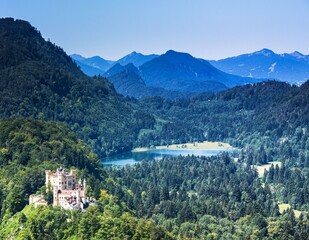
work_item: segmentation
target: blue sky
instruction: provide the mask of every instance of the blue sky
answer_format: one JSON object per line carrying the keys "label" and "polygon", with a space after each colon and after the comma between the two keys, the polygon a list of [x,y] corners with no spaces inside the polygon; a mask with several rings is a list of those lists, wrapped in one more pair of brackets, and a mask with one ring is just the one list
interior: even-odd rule
{"label": "blue sky", "polygon": [[133,51],[137,51],[146,54],[155,53],[160,54],[170,49],[191,53],[194,56],[209,59],[218,59],[259,50],[263,48],[268,48],[278,53],[298,51],[309,55],[309,0],[186,0],[55,0],[51,1],[45,0],[0,0],[1,7],[0,12],[0,17],[12,17],[27,20],[41,31],[42,35],[63,48],[68,54],[79,53],[87,57],[97,55],[113,60]]}

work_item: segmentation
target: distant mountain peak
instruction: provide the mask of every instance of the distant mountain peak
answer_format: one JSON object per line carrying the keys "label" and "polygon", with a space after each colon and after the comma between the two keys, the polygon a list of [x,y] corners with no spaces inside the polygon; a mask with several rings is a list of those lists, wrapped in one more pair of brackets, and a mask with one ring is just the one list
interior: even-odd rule
{"label": "distant mountain peak", "polygon": [[113,61],[107,60],[104,59],[99,56],[95,56],[87,58],[84,57],[78,54],[73,54],[69,56],[76,62],[76,64],[80,66],[82,71],[86,74],[90,76],[99,75],[103,75],[114,63]]}
{"label": "distant mountain peak", "polygon": [[69,56],[75,60],[80,61],[82,61],[86,59],[86,58],[78,54],[73,54]]}
{"label": "distant mountain peak", "polygon": [[128,65],[126,64],[131,63],[137,67],[138,67],[147,62],[159,56],[155,55],[156,54],[146,55],[139,53],[135,51],[134,51],[129,54],[118,60],[117,59],[117,63],[119,63],[124,66],[124,65]]}
{"label": "distant mountain peak", "polygon": [[255,54],[261,54],[265,56],[269,56],[275,54],[272,50],[265,48],[262,49],[262,50],[252,53]]}
{"label": "distant mountain peak", "polygon": [[297,51],[295,51],[289,54],[292,56],[298,58],[303,58],[306,56],[301,53]]}
{"label": "distant mountain peak", "polygon": [[191,56],[192,57],[189,53],[174,51],[176,50],[169,50],[163,55],[180,55]]}
{"label": "distant mountain peak", "polygon": [[132,55],[130,56],[135,55],[142,55],[142,54],[135,51],[133,51],[128,55]]}
{"label": "distant mountain peak", "polygon": [[123,69],[129,71],[138,72],[138,69],[133,63],[130,63],[126,64],[124,67],[123,65]]}
{"label": "distant mountain peak", "polygon": [[139,72],[139,71],[135,65],[131,63],[129,63],[125,65],[121,65],[120,63],[117,63],[109,69],[105,74],[106,77],[111,76],[117,74],[118,74],[125,71],[128,72],[133,72],[138,74]]}
{"label": "distant mountain peak", "polygon": [[101,60],[105,61],[109,61],[108,60],[101,58],[103,57],[98,56],[95,56],[88,58],[94,60],[98,60],[103,61]]}
{"label": "distant mountain peak", "polygon": [[174,63],[179,62],[179,63],[182,62],[182,63],[188,61],[199,61],[196,59],[191,55],[189,53],[179,52],[173,50],[169,50],[164,54],[160,56],[160,57],[164,59],[173,60]]}
{"label": "distant mountain peak", "polygon": [[170,54],[179,53],[174,50],[170,49],[171,50],[167,50],[165,54]]}
{"label": "distant mountain peak", "polygon": [[309,77],[309,57],[297,51],[290,53],[285,53],[279,54],[275,53],[271,50],[264,48],[262,50],[229,58],[216,61],[211,61],[212,64],[219,69],[225,72],[242,76],[252,76],[256,78],[276,79],[290,83],[300,83],[306,81]]}
{"label": "distant mountain peak", "polygon": [[189,54],[172,50],[168,50],[167,52],[156,58],[140,66],[139,70],[147,86],[160,87],[173,91],[188,92],[201,92],[206,91],[211,92],[220,91],[230,87],[256,81],[256,79],[243,78],[225,73],[212,66],[208,61],[196,58]]}

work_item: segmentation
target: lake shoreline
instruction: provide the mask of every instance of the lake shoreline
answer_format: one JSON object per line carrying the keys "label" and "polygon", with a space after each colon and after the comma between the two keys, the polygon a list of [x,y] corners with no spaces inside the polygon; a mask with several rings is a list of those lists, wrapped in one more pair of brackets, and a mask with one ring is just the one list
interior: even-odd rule
{"label": "lake shoreline", "polygon": [[230,144],[221,142],[215,142],[203,141],[205,142],[186,143],[180,144],[176,144],[160,146],[156,146],[152,148],[145,148],[147,147],[133,149],[131,152],[145,152],[153,150],[216,150],[214,151],[220,150],[224,151],[229,150],[236,150]]}

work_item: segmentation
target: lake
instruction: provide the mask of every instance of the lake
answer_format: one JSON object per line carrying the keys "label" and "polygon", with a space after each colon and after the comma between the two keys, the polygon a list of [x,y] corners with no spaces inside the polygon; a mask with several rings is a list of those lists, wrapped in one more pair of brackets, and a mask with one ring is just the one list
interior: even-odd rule
{"label": "lake", "polygon": [[110,166],[114,165],[119,166],[123,166],[129,164],[134,164],[139,162],[143,160],[159,160],[165,157],[175,157],[181,155],[185,156],[189,155],[204,156],[211,156],[216,155],[224,151],[220,150],[185,150],[187,149],[181,150],[170,150],[166,149],[168,150],[152,150],[141,152],[128,152],[108,157],[103,159],[102,161],[104,166]]}

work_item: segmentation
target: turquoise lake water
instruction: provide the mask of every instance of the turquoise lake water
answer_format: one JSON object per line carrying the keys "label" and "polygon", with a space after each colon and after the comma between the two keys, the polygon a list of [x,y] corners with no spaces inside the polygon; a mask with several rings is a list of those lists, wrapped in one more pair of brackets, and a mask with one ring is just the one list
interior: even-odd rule
{"label": "turquoise lake water", "polygon": [[181,155],[184,156],[190,155],[203,156],[209,156],[216,155],[222,152],[222,150],[187,150],[183,149],[185,150],[151,150],[144,152],[128,152],[109,157],[103,159],[102,161],[104,166],[113,166],[111,165],[123,166],[129,164],[134,164],[139,162],[143,160],[159,160],[165,157],[173,157]]}

